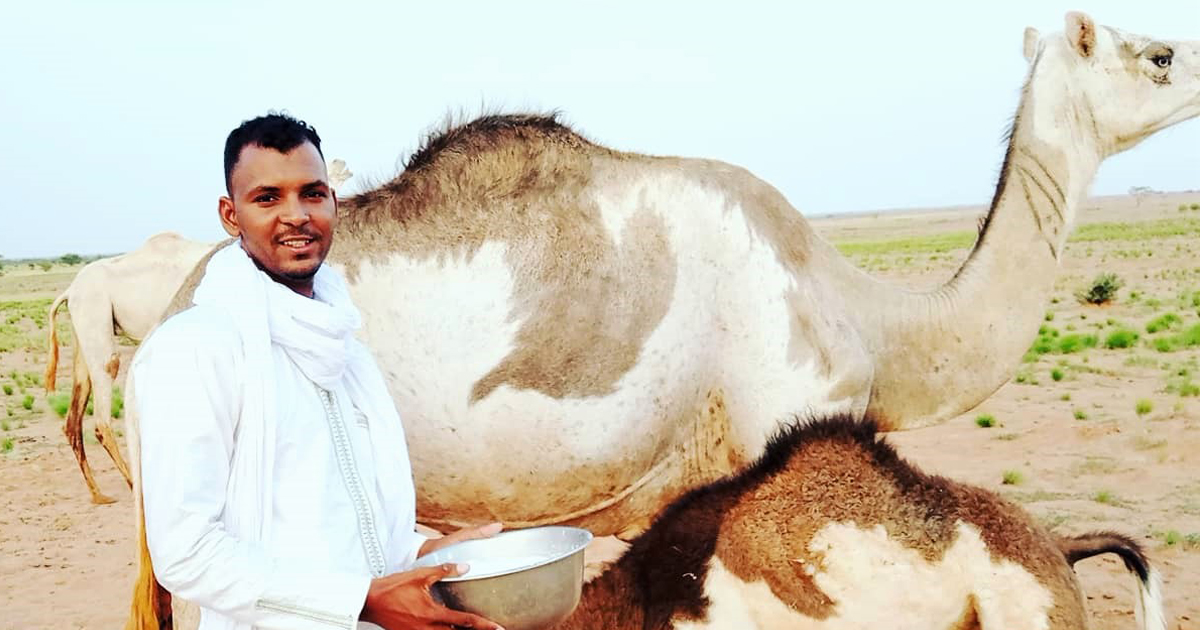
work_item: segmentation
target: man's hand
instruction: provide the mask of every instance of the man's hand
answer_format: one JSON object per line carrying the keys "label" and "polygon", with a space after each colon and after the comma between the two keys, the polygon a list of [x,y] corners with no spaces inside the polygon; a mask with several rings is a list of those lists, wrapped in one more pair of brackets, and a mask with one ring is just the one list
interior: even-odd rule
{"label": "man's hand", "polygon": [[439,549],[455,543],[474,539],[489,538],[499,533],[502,529],[502,524],[497,522],[474,528],[465,528],[454,533],[438,538],[429,539],[422,544],[417,557],[421,557]]}
{"label": "man's hand", "polygon": [[473,614],[453,610],[435,602],[430,593],[431,586],[442,578],[460,576],[468,569],[467,565],[449,563],[431,567],[424,567],[379,578],[372,579],[360,619],[376,624],[388,630],[425,630],[430,629],[445,630],[450,627],[458,627],[485,630],[503,630],[498,624]]}

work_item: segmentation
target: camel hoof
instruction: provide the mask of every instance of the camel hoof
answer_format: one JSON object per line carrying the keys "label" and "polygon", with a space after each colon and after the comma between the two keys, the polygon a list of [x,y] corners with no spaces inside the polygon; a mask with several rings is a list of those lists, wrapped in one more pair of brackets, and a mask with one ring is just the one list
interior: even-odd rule
{"label": "camel hoof", "polygon": [[116,502],[116,499],[107,496],[102,494],[93,494],[92,499],[92,503],[98,505],[102,505],[114,503]]}

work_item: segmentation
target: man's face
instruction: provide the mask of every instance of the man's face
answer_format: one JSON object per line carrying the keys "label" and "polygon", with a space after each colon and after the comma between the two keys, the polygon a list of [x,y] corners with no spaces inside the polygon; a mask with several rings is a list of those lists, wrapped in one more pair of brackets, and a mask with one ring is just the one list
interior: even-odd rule
{"label": "man's face", "polygon": [[315,146],[306,142],[286,153],[253,145],[244,147],[231,174],[230,197],[222,197],[219,203],[220,218],[227,233],[241,238],[243,248],[260,267],[277,281],[304,295],[312,296],[312,279],[331,248],[336,220],[336,196],[328,185],[325,164]]}

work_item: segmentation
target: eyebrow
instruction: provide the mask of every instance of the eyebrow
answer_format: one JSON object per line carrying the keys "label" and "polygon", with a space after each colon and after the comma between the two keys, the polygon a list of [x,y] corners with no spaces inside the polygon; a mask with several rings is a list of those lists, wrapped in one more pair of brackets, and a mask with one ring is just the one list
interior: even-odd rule
{"label": "eyebrow", "polygon": [[324,187],[328,187],[328,185],[325,181],[321,180],[315,180],[301,186],[301,190],[309,190],[315,188]]}
{"label": "eyebrow", "polygon": [[261,185],[249,190],[246,194],[247,197],[251,197],[266,193],[271,193],[278,194],[281,189],[275,186]]}

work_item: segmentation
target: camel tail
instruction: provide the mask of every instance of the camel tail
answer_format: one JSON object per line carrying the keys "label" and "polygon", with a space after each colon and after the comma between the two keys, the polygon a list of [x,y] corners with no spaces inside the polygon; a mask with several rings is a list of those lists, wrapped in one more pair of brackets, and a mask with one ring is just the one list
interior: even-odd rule
{"label": "camel tail", "polygon": [[128,621],[124,630],[174,630],[172,596],[156,579],[147,540],[144,501],[142,490],[140,466],[140,443],[134,373],[128,375],[126,386],[126,396],[130,402],[125,418],[127,433],[127,442],[131,458],[130,464],[133,481],[133,496],[135,504],[138,557],[138,571],[133,590]]}
{"label": "camel tail", "polygon": [[48,318],[48,346],[49,358],[44,377],[44,382],[47,393],[54,393],[56,386],[56,377],[59,354],[56,320],[57,313],[61,306],[67,299],[67,293],[65,292],[54,300],[49,309]]}
{"label": "camel tail", "polygon": [[134,586],[129,618],[124,630],[173,630],[171,594],[161,586],[155,578],[146,536],[144,510],[140,494],[136,497],[137,509],[138,554],[138,573]]}
{"label": "camel tail", "polygon": [[1116,554],[1122,559],[1128,570],[1136,575],[1138,593],[1136,610],[1140,628],[1144,630],[1166,630],[1167,624],[1163,603],[1161,575],[1153,567],[1139,544],[1127,536],[1112,532],[1094,532],[1078,536],[1059,538],[1059,547],[1068,563],[1073,566],[1077,561],[1107,553]]}
{"label": "camel tail", "polygon": [[170,595],[154,577],[154,565],[150,561],[150,546],[146,544],[145,511],[142,507],[142,498],[138,497],[138,579],[133,584],[133,600],[130,605],[130,619],[125,625],[125,630],[171,630],[175,627],[170,604]]}

